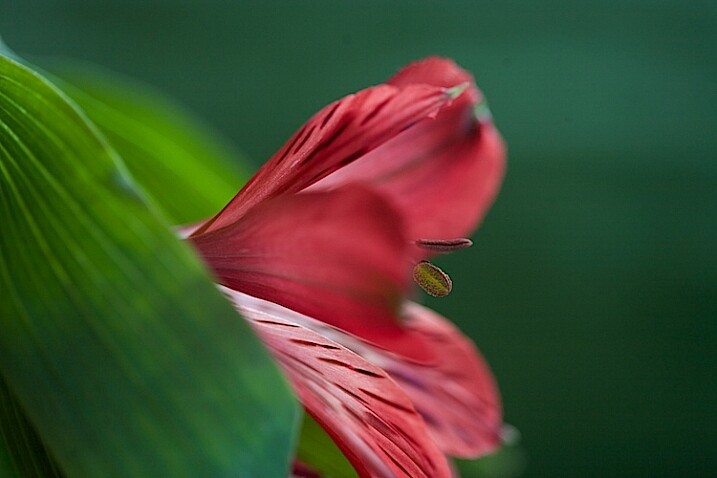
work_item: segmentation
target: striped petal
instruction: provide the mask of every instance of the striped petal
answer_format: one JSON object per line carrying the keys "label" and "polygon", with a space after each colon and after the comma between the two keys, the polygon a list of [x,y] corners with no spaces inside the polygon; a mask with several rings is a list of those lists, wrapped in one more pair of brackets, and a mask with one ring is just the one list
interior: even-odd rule
{"label": "striped petal", "polygon": [[374,348],[374,354],[367,358],[387,372],[406,392],[426,422],[429,429],[442,451],[450,455],[465,458],[474,458],[494,451],[500,446],[502,423],[501,402],[497,386],[489,367],[472,342],[461,333],[451,322],[429,309],[414,303],[407,303],[404,309],[404,326],[422,337],[437,359],[430,365],[416,363]]}
{"label": "striped petal", "polygon": [[425,427],[423,420],[406,395],[385,372],[342,346],[299,324],[307,318],[281,306],[224,288],[225,292],[243,316],[247,319],[278,361],[306,410],[324,429],[346,456],[361,477],[432,478],[451,477],[451,471],[446,458],[436,446]]}
{"label": "striped petal", "polygon": [[392,378],[407,394],[418,411],[423,417],[430,432],[441,450],[449,455],[466,458],[474,458],[494,451],[500,446],[502,423],[501,403],[498,388],[487,364],[470,340],[446,319],[431,310],[417,304],[408,302],[404,307],[402,323],[406,331],[421,339],[423,345],[436,359],[430,363],[418,363],[387,349],[375,347],[350,334],[307,317],[299,323],[360,355],[389,374]]}
{"label": "striped petal", "polygon": [[401,132],[426,119],[431,118],[452,101],[451,89],[420,84],[400,88],[388,85],[379,85],[348,96],[329,105],[320,111],[303,126],[252,178],[223,210],[197,230],[195,234],[212,231],[232,223],[261,201],[283,194],[298,192],[381,146]]}
{"label": "striped petal", "polygon": [[449,60],[431,58],[409,66],[397,74],[389,83],[401,88],[410,88],[418,84],[442,86],[464,83],[468,87],[452,103],[441,110],[433,121],[422,122],[312,186],[311,190],[328,190],[356,182],[367,184],[386,195],[405,217],[409,236],[416,239],[437,239],[469,236],[484,216],[497,194],[505,168],[505,149],[502,139],[488,116],[476,117],[473,108],[482,98],[470,75]]}

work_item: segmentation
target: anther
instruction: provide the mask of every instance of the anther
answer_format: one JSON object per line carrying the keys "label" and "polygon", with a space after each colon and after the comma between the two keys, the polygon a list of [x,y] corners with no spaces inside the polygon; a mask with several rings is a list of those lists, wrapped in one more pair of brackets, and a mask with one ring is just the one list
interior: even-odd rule
{"label": "anther", "polygon": [[442,253],[448,253],[464,249],[472,246],[473,242],[467,238],[457,238],[453,239],[438,240],[424,239],[415,240],[416,245],[422,248],[433,252]]}
{"label": "anther", "polygon": [[414,281],[428,294],[435,297],[445,297],[452,291],[452,281],[446,273],[433,264],[427,261],[421,261],[414,267],[413,274]]}

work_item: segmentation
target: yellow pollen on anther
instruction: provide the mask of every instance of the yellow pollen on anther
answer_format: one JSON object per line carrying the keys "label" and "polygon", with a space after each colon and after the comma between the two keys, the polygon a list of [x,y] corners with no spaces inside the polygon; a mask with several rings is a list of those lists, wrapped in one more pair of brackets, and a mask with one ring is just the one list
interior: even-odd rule
{"label": "yellow pollen on anther", "polygon": [[445,297],[452,291],[452,281],[446,273],[433,264],[427,261],[421,261],[414,267],[413,274],[414,281],[428,294],[435,297]]}

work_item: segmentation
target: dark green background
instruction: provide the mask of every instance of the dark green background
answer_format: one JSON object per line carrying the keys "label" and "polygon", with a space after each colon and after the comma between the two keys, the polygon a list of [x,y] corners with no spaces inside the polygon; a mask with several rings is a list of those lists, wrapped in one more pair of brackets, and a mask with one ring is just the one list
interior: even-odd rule
{"label": "dark green background", "polygon": [[431,53],[450,56],[475,73],[510,148],[508,175],[499,200],[475,238],[476,247],[441,261],[457,283],[451,297],[430,304],[456,321],[474,337],[492,365],[502,389],[506,419],[521,431],[528,465],[524,476],[711,476],[717,468],[717,250],[717,58],[717,9],[715,1],[371,2],[122,2],[118,1],[48,2],[5,0],[0,3],[0,32],[11,47],[26,55],[62,55],[93,61],[165,89],[236,142],[259,165],[311,114],[330,100],[384,79],[403,64]]}

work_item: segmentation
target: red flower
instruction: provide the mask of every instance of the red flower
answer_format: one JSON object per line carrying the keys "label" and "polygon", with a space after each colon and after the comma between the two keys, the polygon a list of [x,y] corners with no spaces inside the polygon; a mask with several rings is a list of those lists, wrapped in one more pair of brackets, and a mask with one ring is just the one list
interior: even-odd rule
{"label": "red flower", "polygon": [[431,58],[408,66],[383,85],[369,88],[328,105],[307,122],[258,172],[222,211],[195,229],[190,238],[242,315],[247,318],[282,366],[307,412],[327,431],[362,476],[440,477],[452,475],[444,454],[472,458],[496,449],[501,425],[500,399],[490,371],[472,344],[442,316],[405,299],[411,287],[411,272],[416,264],[418,281],[428,288],[433,279],[440,290],[448,278],[424,261],[433,253],[456,249],[470,243],[456,238],[467,236],[482,218],[498,190],[504,169],[504,144],[488,116],[475,109],[483,100],[470,75],[447,59]]}

